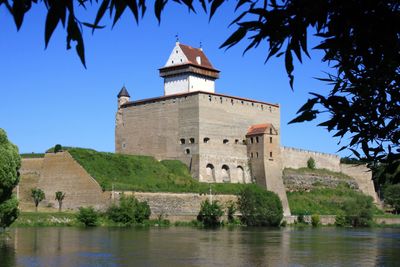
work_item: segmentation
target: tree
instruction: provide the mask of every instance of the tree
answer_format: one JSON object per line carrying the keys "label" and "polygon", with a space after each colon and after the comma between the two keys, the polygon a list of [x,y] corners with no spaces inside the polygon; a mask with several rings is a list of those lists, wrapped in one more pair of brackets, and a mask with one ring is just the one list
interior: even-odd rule
{"label": "tree", "polygon": [[249,226],[279,226],[281,221],[283,217],[283,210],[281,202],[278,196],[274,193],[266,190],[256,185],[244,188],[239,194],[238,203],[239,210],[242,214],[241,218],[244,223]]}
{"label": "tree", "polygon": [[[365,158],[372,163],[381,162],[387,163],[390,169],[392,165],[400,166],[400,114],[399,110],[400,92],[399,88],[400,72],[400,4],[395,0],[270,0],[238,0],[235,11],[241,13],[231,21],[237,28],[220,47],[229,48],[246,39],[249,43],[244,52],[255,48],[263,43],[268,43],[268,52],[266,59],[283,56],[290,85],[293,89],[294,75],[293,53],[301,64],[303,56],[310,57],[307,42],[310,33],[321,39],[320,44],[313,48],[324,52],[323,62],[329,62],[333,72],[319,79],[332,87],[327,95],[311,93],[310,98],[298,111],[299,116],[290,122],[293,123],[315,120],[321,113],[329,113],[329,119],[318,125],[325,127],[343,142],[342,150],[348,148],[359,158]],[[85,66],[84,45],[81,26],[89,27],[93,31],[104,28],[100,22],[108,10],[114,26],[126,10],[132,13],[137,23],[147,10],[146,0],[101,0],[95,17],[92,23],[80,21],[76,12],[79,7],[85,9],[95,1],[77,0],[58,1],[42,0],[1,0],[0,5],[4,4],[12,16],[18,29],[22,26],[24,16],[30,9],[32,4],[44,3],[48,11],[45,28],[45,43],[46,47],[57,25],[61,23],[66,30],[67,38],[67,49],[71,49],[71,42],[75,40],[77,53]],[[160,23],[162,12],[168,2],[174,2],[184,6],[195,13],[198,3],[211,19],[228,0],[169,1],[165,0],[156,0],[154,4],[155,15]]]}
{"label": "tree", "polygon": [[316,167],[315,161],[311,156],[307,161],[307,168],[312,169],[310,170],[314,170]]}
{"label": "tree", "polygon": [[205,227],[215,227],[220,225],[220,219],[223,214],[223,211],[221,205],[215,200],[211,202],[207,199],[201,203],[201,207],[198,215],[197,218],[198,221],[202,222]]}
{"label": "tree", "polygon": [[17,185],[19,181],[19,169],[21,165],[21,160],[19,155],[18,148],[8,140],[7,136],[4,130],[0,128],[0,228],[5,228],[12,224],[17,218],[19,214],[18,205],[18,201],[13,194],[13,190]]}
{"label": "tree", "polygon": [[61,212],[62,208],[62,204],[65,197],[66,193],[64,193],[61,191],[57,191],[55,194],[55,200],[57,200],[59,204],[59,212]]}
{"label": "tree", "polygon": [[58,153],[58,152],[62,151],[62,146],[60,144],[56,144],[54,148],[54,153]]}
{"label": "tree", "polygon": [[107,211],[107,215],[112,221],[126,225],[132,225],[136,223],[142,223],[146,220],[148,220],[151,214],[150,208],[147,202],[142,202],[138,201],[135,197],[126,197],[123,195],[119,201],[119,205],[112,204]]}
{"label": "tree", "polygon": [[394,185],[389,185],[385,188],[384,193],[384,200],[385,204],[392,206],[395,212],[398,213],[400,212],[400,184],[396,184]]}
{"label": "tree", "polygon": [[38,210],[38,206],[41,201],[45,199],[45,194],[42,189],[38,188],[33,188],[31,191],[31,197],[32,197],[35,204],[35,208],[36,212]]}

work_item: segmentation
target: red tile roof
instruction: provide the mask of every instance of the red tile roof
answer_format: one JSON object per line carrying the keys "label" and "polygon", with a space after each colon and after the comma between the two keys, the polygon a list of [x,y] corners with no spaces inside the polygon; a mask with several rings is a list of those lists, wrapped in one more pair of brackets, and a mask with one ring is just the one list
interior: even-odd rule
{"label": "red tile roof", "polygon": [[[206,56],[203,51],[199,48],[194,48],[190,46],[182,44],[179,44],[180,47],[183,52],[187,58],[190,64],[196,65],[198,66],[202,66],[207,68],[214,69],[214,68],[211,63]],[[198,64],[196,57],[198,57],[198,55],[201,59],[201,64]]]}
{"label": "red tile roof", "polygon": [[267,130],[271,128],[276,132],[276,131],[272,124],[270,123],[267,123],[263,124],[258,124],[250,126],[246,135],[246,136],[257,135],[263,134],[267,132]]}

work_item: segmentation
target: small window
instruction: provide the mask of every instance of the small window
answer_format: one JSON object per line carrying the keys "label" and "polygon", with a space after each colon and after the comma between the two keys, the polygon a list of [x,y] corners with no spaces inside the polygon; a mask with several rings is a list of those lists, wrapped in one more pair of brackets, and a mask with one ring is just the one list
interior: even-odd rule
{"label": "small window", "polygon": [[250,104],[253,106],[254,106],[254,103]]}
{"label": "small window", "polygon": [[206,136],[203,140],[204,143],[208,143],[210,140],[211,139],[207,137]]}
{"label": "small window", "polygon": [[180,139],[180,144],[185,144],[185,139],[181,138],[183,139]]}
{"label": "small window", "polygon": [[185,151],[185,154],[190,154],[190,149],[188,147]]}
{"label": "small window", "polygon": [[173,59],[172,61],[172,65],[174,63]]}
{"label": "small window", "polygon": [[231,104],[233,105],[234,104],[234,100],[232,98],[231,100]]}
{"label": "small window", "polygon": [[271,158],[273,155],[271,150],[270,155]]}
{"label": "small window", "polygon": [[223,144],[228,144],[229,142],[229,140],[228,139],[224,139],[223,142]]}
{"label": "small window", "polygon": [[241,101],[241,104],[244,104],[244,101]]}
{"label": "small window", "polygon": [[270,137],[270,143],[272,143],[272,137]]}
{"label": "small window", "polygon": [[272,136],[272,128],[270,128],[270,133]]}
{"label": "small window", "polygon": [[251,154],[251,158],[255,157],[254,156],[252,151]]}
{"label": "small window", "polygon": [[178,53],[178,50],[176,50],[176,53]]}
{"label": "small window", "polygon": [[265,109],[264,108],[263,104],[262,106],[261,104],[261,110]]}
{"label": "small window", "polygon": [[125,148],[126,146],[126,144],[124,142],[122,145],[122,148]]}
{"label": "small window", "polygon": [[209,100],[211,103],[212,99],[211,95],[209,95],[209,96]]}
{"label": "small window", "polygon": [[180,62],[183,62],[182,58],[181,60],[180,58]]}
{"label": "small window", "polygon": [[235,144],[239,144],[239,139],[235,139]]}
{"label": "small window", "polygon": [[256,139],[256,143],[259,143],[259,137],[257,135]]}
{"label": "small window", "polygon": [[256,158],[260,157],[259,156],[259,153],[257,151],[256,153]]}
{"label": "small window", "polygon": [[220,102],[223,103],[223,99],[224,98],[220,97]]}
{"label": "small window", "polygon": [[242,142],[245,146],[247,143],[245,139],[243,139]]}
{"label": "small window", "polygon": [[252,136],[250,140],[251,144],[255,143],[254,142],[254,138]]}
{"label": "small window", "polygon": [[195,142],[195,138],[190,138],[189,141],[190,144],[194,144]]}

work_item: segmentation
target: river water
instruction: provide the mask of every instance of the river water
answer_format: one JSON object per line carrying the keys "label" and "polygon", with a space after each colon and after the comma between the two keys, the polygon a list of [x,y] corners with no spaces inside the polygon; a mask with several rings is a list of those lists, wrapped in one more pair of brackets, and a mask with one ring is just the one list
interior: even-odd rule
{"label": "river water", "polygon": [[69,266],[396,266],[400,266],[400,229],[341,229],[332,227],[310,228],[295,228],[289,227],[282,229],[256,228],[244,228],[205,230],[186,227],[152,228],[113,228],[99,227],[95,228],[52,227],[16,228],[11,230],[9,239],[0,243],[0,266],[53,266],[58,267]]}

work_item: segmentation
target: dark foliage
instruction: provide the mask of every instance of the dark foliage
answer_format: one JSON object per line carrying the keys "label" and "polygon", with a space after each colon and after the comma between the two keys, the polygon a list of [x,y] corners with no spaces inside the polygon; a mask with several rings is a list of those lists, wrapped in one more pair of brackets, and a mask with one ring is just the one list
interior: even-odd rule
{"label": "dark foliage", "polygon": [[99,216],[98,212],[95,211],[93,207],[81,207],[78,212],[76,216],[78,221],[82,223],[86,226],[96,226],[98,223]]}
{"label": "dark foliage", "polygon": [[400,211],[400,184],[397,184],[393,185],[389,185],[385,188],[384,193],[384,202],[392,207],[396,213],[399,213]]}
{"label": "dark foliage", "polygon": [[60,144],[56,144],[58,145],[55,145],[54,149],[54,153],[58,153],[58,152],[62,151],[62,146]]}
{"label": "dark foliage", "polygon": [[346,225],[357,227],[367,227],[372,224],[373,214],[373,201],[371,197],[367,196],[360,196],[359,197],[349,200],[343,204],[343,208],[345,220]]}
{"label": "dark foliage", "polygon": [[151,212],[150,208],[147,202],[142,202],[138,201],[135,197],[128,197],[122,196],[119,202],[119,205],[113,205],[108,209],[106,214],[111,220],[115,222],[120,223],[127,225],[132,225],[136,223],[142,223],[150,218]]}
{"label": "dark foliage", "polygon": [[283,217],[283,210],[281,202],[278,196],[274,193],[266,190],[258,186],[254,185],[253,187],[249,187],[242,190],[239,195],[238,204],[239,209],[242,214],[241,218],[244,223],[249,226],[279,226],[281,221]]}
{"label": "dark foliage", "polygon": [[223,214],[222,208],[218,201],[213,201],[211,202],[207,199],[201,203],[201,207],[199,213],[197,217],[197,220],[203,223],[204,226],[209,227],[215,227],[220,225],[220,219]]}

